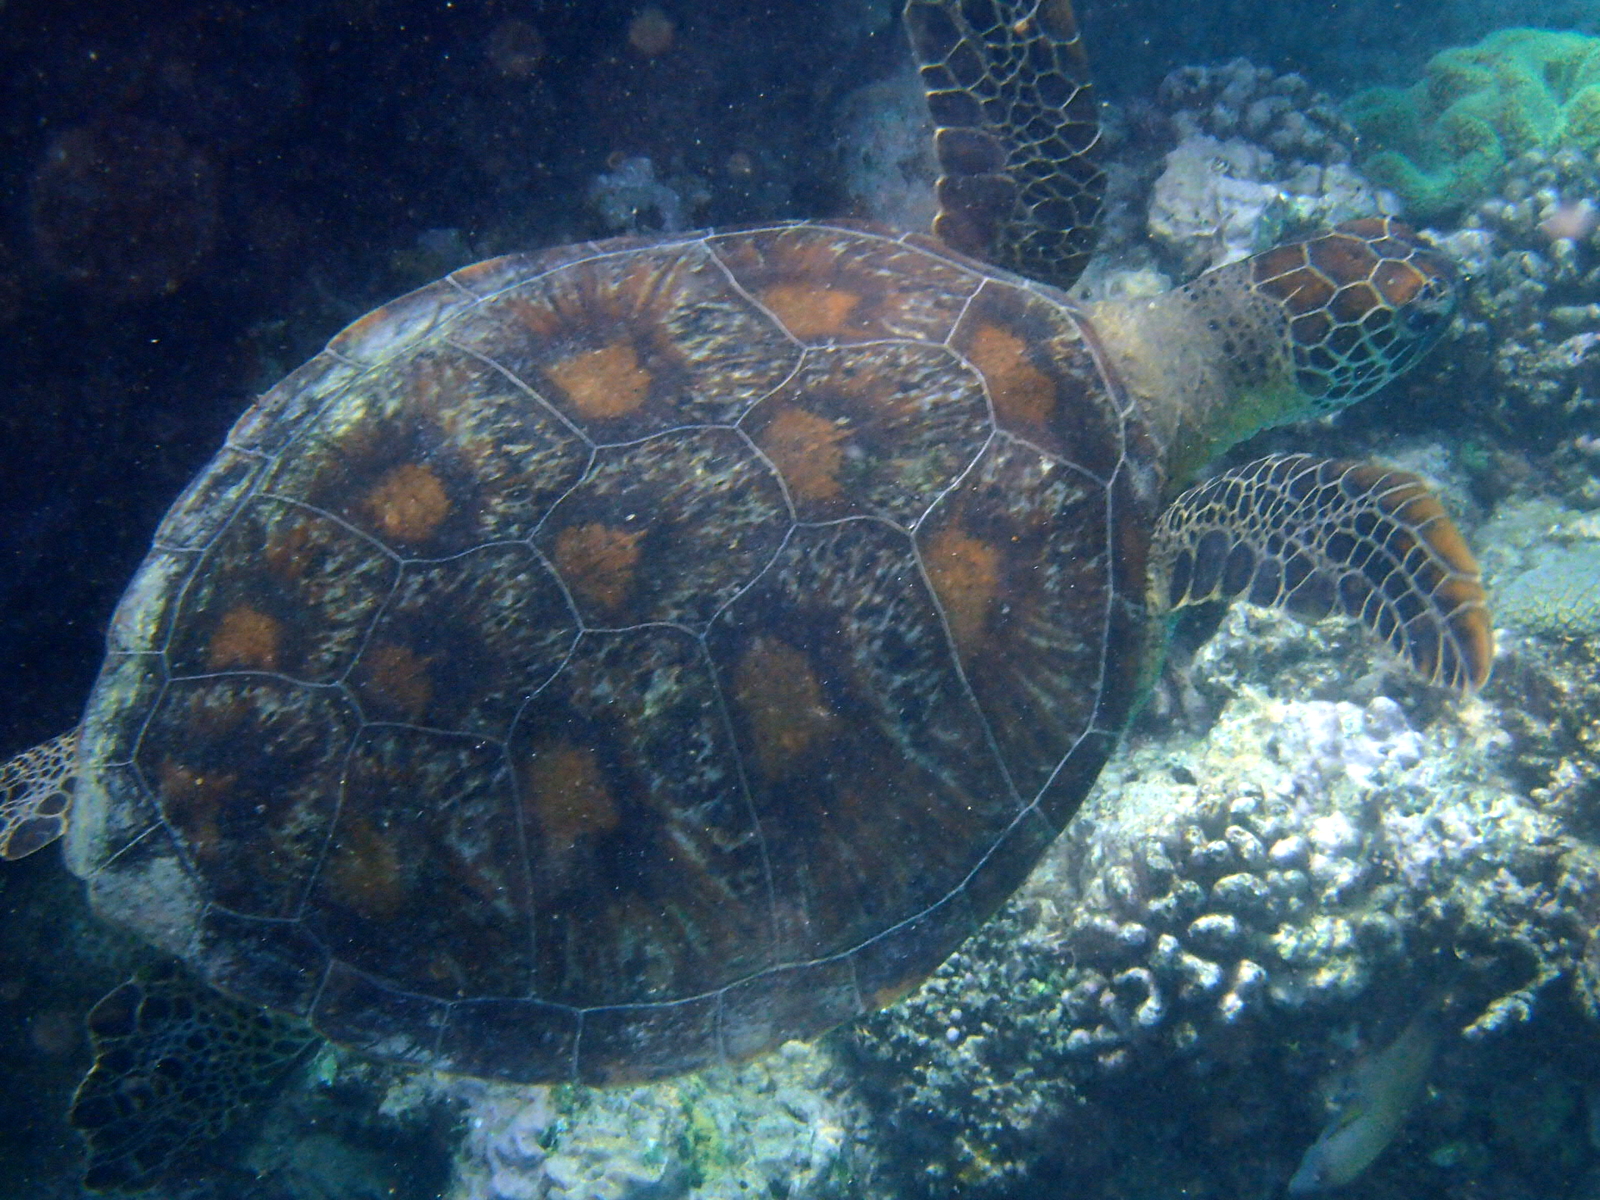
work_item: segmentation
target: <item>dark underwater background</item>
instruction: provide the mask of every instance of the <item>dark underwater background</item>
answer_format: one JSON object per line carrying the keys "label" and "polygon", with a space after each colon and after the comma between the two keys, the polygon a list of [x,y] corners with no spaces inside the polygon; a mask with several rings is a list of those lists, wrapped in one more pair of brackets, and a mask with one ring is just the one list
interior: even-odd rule
{"label": "dark underwater background", "polygon": [[[10,2],[0,12],[4,221],[0,228],[0,366],[7,394],[0,437],[0,677],[16,682],[0,714],[0,746],[25,746],[71,724],[96,669],[104,624],[160,516],[248,402],[355,316],[467,259],[611,233],[583,197],[614,156],[640,156],[703,180],[709,193],[695,223],[721,224],[848,213],[852,204],[839,178],[834,115],[846,94],[906,60],[894,2],[660,5],[676,28],[672,50],[649,58],[630,48],[627,25],[644,6],[625,3],[425,4],[56,5]],[[1336,90],[1407,82],[1436,49],[1473,40],[1505,21],[1498,4],[1340,2],[1314,5],[1093,0],[1079,6],[1103,97],[1148,93],[1173,68],[1243,57]],[[1592,5],[1518,5],[1521,21],[1582,30],[1600,28]],[[429,233],[457,231],[435,255]]]}
{"label": "dark underwater background", "polygon": [[[252,399],[363,312],[472,260],[622,232],[870,213],[847,168],[864,84],[904,77],[908,60],[895,0],[636,0],[100,4],[0,0],[0,702],[0,757],[73,726],[98,667],[106,623],[162,514]],[[1148,165],[1174,140],[1158,97],[1172,72],[1244,59],[1275,76],[1294,73],[1336,103],[1370,86],[1411,86],[1438,50],[1475,43],[1509,21],[1600,36],[1600,6],[1571,0],[1278,3],[1261,0],[1078,0],[1100,97],[1116,109],[1120,151]],[[1407,382],[1303,436],[1270,433],[1259,447],[1379,454],[1394,436],[1421,462],[1432,445],[1448,449],[1454,488],[1484,524],[1507,498],[1541,495],[1571,514],[1600,508],[1593,442],[1600,430],[1582,336],[1600,326],[1600,309],[1535,339],[1485,289],[1456,340]],[[75,891],[52,852],[0,870],[0,1197],[71,1196],[76,1144],[58,1118],[88,1055],[76,1018],[130,959],[125,946],[95,942],[93,972],[56,958],[63,942],[102,938],[73,902]],[[1597,1079],[1596,1025],[1579,997],[1536,1010],[1538,1034],[1459,1068],[1454,1103],[1469,1106],[1505,1074],[1526,1079],[1565,1061],[1557,1082],[1503,1108],[1536,1112],[1545,1124],[1523,1137],[1486,1132],[1456,1157],[1413,1148],[1418,1167],[1352,1185],[1350,1195],[1600,1197]],[[1580,622],[1500,673],[1511,783],[1561,826],[1551,837],[1582,840],[1600,826],[1594,637]],[[1292,1110],[1299,1125],[1263,1121],[1278,1165],[1238,1174],[1189,1151],[1240,1136],[1228,1112],[1184,1096],[1176,1151],[1121,1195],[1274,1195],[1318,1126],[1309,1061],[1291,1086],[1264,1066],[1247,1080],[1257,1103]],[[443,1195],[458,1128],[446,1105],[399,1133],[363,1134],[371,1184],[263,1183],[260,1196]],[[883,1166],[872,1184],[833,1180],[834,1195],[1102,1196],[1067,1157],[1031,1176],[1026,1168],[919,1175],[904,1162]],[[1566,903],[1567,964],[1591,954],[1578,876],[1545,863],[1550,904]],[[1578,274],[1517,303],[1578,310],[1597,303],[1594,244],[1581,243]],[[855,1051],[862,1072],[895,1072],[917,1039],[880,1028],[878,1046]],[[899,1093],[882,1083],[879,1106],[961,1104],[959,1087]],[[1396,693],[1420,728],[1442,702],[1408,684],[1348,694]],[[1142,235],[1126,212],[1109,214],[1118,249],[1140,263]],[[1479,264],[1527,252],[1508,222]],[[1464,208],[1430,222],[1445,235],[1472,224]],[[943,1152],[906,1135],[905,1155],[932,1163]],[[1389,1010],[1378,1043],[1404,1023],[1409,997]],[[1526,407],[1504,380],[1539,380]],[[1314,694],[1342,700],[1339,678],[1322,675]],[[1593,174],[1565,173],[1561,204]],[[1293,1056],[1280,1046],[1256,1046],[1257,1062]],[[1321,1037],[1288,1020],[1281,1039]],[[1130,1120],[1115,1136],[1127,1140],[1152,1127]],[[1428,953],[1460,953],[1441,933]]]}

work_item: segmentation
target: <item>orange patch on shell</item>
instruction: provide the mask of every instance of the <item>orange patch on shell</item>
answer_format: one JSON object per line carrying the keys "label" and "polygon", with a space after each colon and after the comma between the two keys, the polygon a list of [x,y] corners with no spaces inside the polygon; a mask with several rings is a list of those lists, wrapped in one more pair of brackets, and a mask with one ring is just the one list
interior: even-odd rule
{"label": "orange patch on shell", "polygon": [[824,699],[821,684],[804,653],[777,639],[764,637],[753,640],[735,669],[733,684],[734,697],[751,725],[760,770],[769,779],[786,775],[794,764],[832,736],[839,720]]}
{"label": "orange patch on shell", "polygon": [[761,292],[760,299],[797,340],[806,341],[842,336],[848,332],[847,324],[862,300],[859,295],[844,289],[823,284],[795,283],[776,283]]}
{"label": "orange patch on shell", "polygon": [[608,611],[614,611],[623,604],[633,583],[634,573],[641,552],[638,543],[646,531],[642,528],[630,531],[597,522],[562,529],[555,542],[555,565],[568,586],[582,598]]}
{"label": "orange patch on shell", "polygon": [[206,856],[214,852],[221,840],[220,817],[237,777],[231,774],[205,775],[167,758],[158,767],[158,784],[160,807],[164,816],[185,838],[197,855]]}
{"label": "orange patch on shell", "polygon": [[247,605],[239,605],[224,613],[208,645],[207,666],[211,671],[234,667],[273,670],[278,669],[282,640],[281,622]]}
{"label": "orange patch on shell", "polygon": [[381,536],[389,540],[411,543],[421,542],[429,538],[448,515],[452,506],[446,491],[435,472],[423,464],[405,463],[392,468],[366,496],[365,506]]}
{"label": "orange patch on shell", "polygon": [[393,918],[404,905],[407,891],[401,860],[396,845],[368,820],[357,819],[342,822],[323,877],[334,899],[364,917],[375,919]]}
{"label": "orange patch on shell", "polygon": [[611,419],[627,415],[637,410],[646,400],[652,377],[651,373],[639,363],[636,351],[630,341],[620,340],[608,345],[571,356],[546,368],[547,373],[581,416],[592,419]]}
{"label": "orange patch on shell", "polygon": [[998,595],[1000,583],[1000,551],[991,544],[957,529],[944,529],[932,538],[924,553],[926,569],[958,647],[964,654],[972,651],[981,637],[990,612]]}
{"label": "orange patch on shell", "polygon": [[537,752],[526,764],[522,776],[528,809],[536,821],[543,836],[545,854],[560,854],[570,850],[581,836],[614,830],[620,822],[620,812],[606,785],[593,751],[568,744],[559,744]]}
{"label": "orange patch on shell", "polygon": [[986,378],[1000,424],[1012,428],[1042,428],[1055,413],[1056,391],[1050,379],[1029,360],[1027,346],[1023,339],[1008,330],[995,325],[986,324],[976,328],[966,355]]}
{"label": "orange patch on shell", "polygon": [[409,720],[415,720],[426,710],[431,699],[432,683],[427,668],[427,661],[409,647],[393,643],[379,643],[368,648],[362,655],[361,664],[362,675],[367,685],[377,697]]}
{"label": "orange patch on shell", "polygon": [[841,490],[838,474],[843,460],[842,444],[848,437],[848,431],[842,425],[804,409],[784,408],[764,429],[759,440],[760,447],[773,461],[787,484],[797,496],[810,501],[824,501],[836,498]]}

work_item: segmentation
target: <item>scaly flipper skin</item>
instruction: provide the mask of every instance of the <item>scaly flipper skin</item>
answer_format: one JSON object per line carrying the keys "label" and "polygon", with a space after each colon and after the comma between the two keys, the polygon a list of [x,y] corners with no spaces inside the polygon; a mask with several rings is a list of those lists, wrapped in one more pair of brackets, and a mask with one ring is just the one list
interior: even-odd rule
{"label": "scaly flipper skin", "polygon": [[1064,288],[1074,283],[1090,255],[1106,180],[1100,165],[1100,130],[1088,65],[1069,0],[908,0],[903,14],[937,131],[934,145],[942,174],[937,183],[936,235],[952,248]]}
{"label": "scaly flipper skin", "polygon": [[194,980],[172,964],[141,972],[99,1001],[88,1017],[95,1062],[74,1096],[70,1121],[85,1136],[89,1155],[83,1183],[91,1191],[126,1193],[145,1190],[178,1169],[194,1170],[207,1146],[223,1136],[273,1088],[288,1068],[317,1038],[303,1024],[230,999]]}
{"label": "scaly flipper skin", "polygon": [[1181,495],[1162,516],[1151,551],[1150,605],[1158,615],[1192,604],[1244,595],[1253,603],[1278,607],[1313,621],[1337,612],[1360,619],[1430,682],[1468,691],[1482,685],[1489,675],[1493,654],[1493,634],[1477,564],[1438,501],[1417,476],[1367,463],[1319,460],[1304,456],[1271,456],[1217,476]]}
{"label": "scaly flipper skin", "polygon": [[33,747],[0,766],[0,860],[18,860],[32,854],[62,837],[71,809],[73,777],[77,758],[78,733],[76,729]]}

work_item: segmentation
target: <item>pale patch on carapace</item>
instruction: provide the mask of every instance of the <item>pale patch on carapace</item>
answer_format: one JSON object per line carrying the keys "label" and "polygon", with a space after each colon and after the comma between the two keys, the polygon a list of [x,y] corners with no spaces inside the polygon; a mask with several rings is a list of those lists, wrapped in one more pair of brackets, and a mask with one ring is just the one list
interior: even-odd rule
{"label": "pale patch on carapace", "polygon": [[652,379],[651,372],[642,365],[631,342],[619,340],[601,347],[584,351],[550,365],[546,371],[580,417],[599,420],[614,419],[635,412],[646,400]]}
{"label": "pale patch on carapace", "polygon": [[444,486],[432,469],[420,463],[403,463],[389,470],[365,498],[365,508],[381,536],[388,540],[409,543],[418,543],[427,540],[450,513],[452,506]]}
{"label": "pale patch on carapace", "polygon": [[211,671],[242,667],[263,670],[276,670],[279,666],[283,635],[280,621],[247,605],[237,605],[224,613],[209,641],[207,651],[207,666]]}
{"label": "pale patch on carapace", "polygon": [[924,552],[926,569],[958,647],[964,654],[976,649],[999,591],[1000,581],[1000,551],[991,544],[952,527],[933,535]]}

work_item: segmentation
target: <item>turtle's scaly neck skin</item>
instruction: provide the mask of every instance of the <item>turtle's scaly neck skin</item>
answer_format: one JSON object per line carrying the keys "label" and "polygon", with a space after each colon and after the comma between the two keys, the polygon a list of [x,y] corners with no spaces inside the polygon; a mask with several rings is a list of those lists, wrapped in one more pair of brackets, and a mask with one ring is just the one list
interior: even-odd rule
{"label": "turtle's scaly neck skin", "polygon": [[1237,262],[1212,270],[1189,285],[1143,301],[1098,305],[1089,312],[1115,370],[1162,450],[1168,498],[1187,485],[1201,467],[1222,450],[1266,426],[1293,419],[1311,406],[1294,382],[1287,327],[1278,306],[1248,291],[1248,262]]}
{"label": "turtle's scaly neck skin", "polygon": [[1089,312],[1114,369],[1163,451],[1168,496],[1185,486],[1215,455],[1263,428],[1342,407],[1373,392],[1410,366],[1442,333],[1454,311],[1459,287],[1449,261],[1404,225],[1385,217],[1348,222],[1328,233],[1208,271],[1189,284],[1149,300],[1092,306]]}

